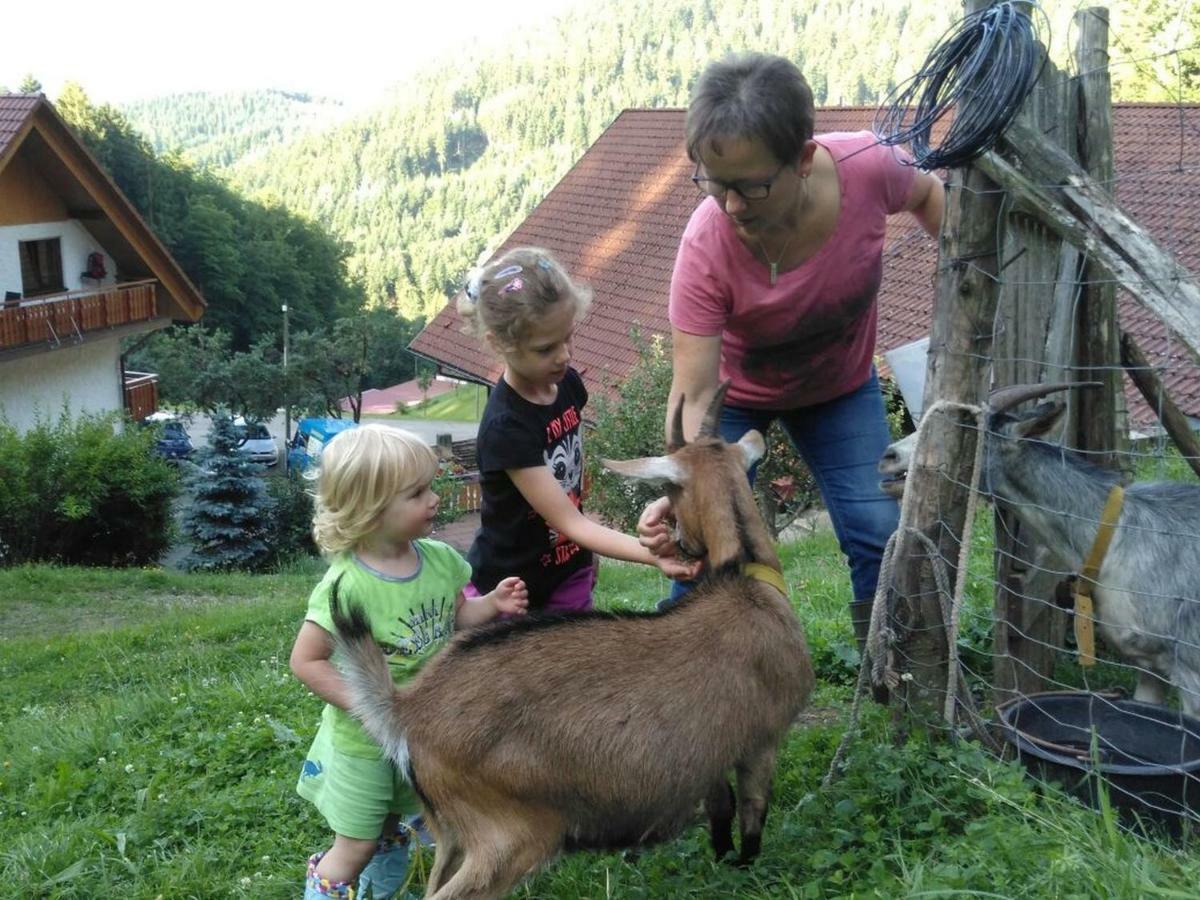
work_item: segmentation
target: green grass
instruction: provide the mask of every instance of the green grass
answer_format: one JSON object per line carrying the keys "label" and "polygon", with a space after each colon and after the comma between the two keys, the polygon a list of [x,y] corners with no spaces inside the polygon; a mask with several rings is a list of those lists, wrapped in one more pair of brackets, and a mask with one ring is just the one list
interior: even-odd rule
{"label": "green grass", "polygon": [[479,421],[482,412],[487,400],[487,389],[481,385],[464,385],[412,408],[385,417],[399,419],[411,418],[450,421]]}
{"label": "green grass", "polygon": [[[328,843],[327,826],[292,790],[300,762],[317,725],[321,704],[290,675],[286,660],[319,564],[269,575],[187,575],[155,570],[82,570],[39,566],[0,570],[0,674],[8,701],[0,712],[0,882],[3,896],[50,898],[298,898],[305,856]],[[842,777],[827,791],[819,787],[846,722],[855,658],[847,616],[848,580],[834,540],[821,534],[784,548],[785,573],[810,636],[820,680],[812,715],[783,745],[761,858],[746,871],[713,863],[702,828],[640,855],[578,854],[565,858],[518,889],[514,896],[529,898],[1120,897],[1189,897],[1200,882],[1200,857],[1190,847],[1153,843],[1117,829],[1112,821],[1028,780],[1016,764],[999,762],[967,744],[930,743],[918,732],[899,743],[886,710],[869,705]],[[646,568],[605,563],[597,595],[604,606],[644,608],[667,591],[667,582]]]}

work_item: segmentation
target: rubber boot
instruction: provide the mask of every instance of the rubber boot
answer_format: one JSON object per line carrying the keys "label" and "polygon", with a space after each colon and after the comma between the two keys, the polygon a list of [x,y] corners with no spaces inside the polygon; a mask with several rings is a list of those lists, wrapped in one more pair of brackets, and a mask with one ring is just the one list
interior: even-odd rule
{"label": "rubber boot", "polygon": [[317,867],[326,852],[321,852],[310,857],[308,861],[304,895],[302,900],[354,900],[355,894],[352,886],[347,882],[331,882],[317,874]]}
{"label": "rubber boot", "polygon": [[[849,604],[850,617],[860,657],[866,656],[866,644],[869,634],[874,598],[852,600]],[[889,704],[890,696],[887,686],[871,684],[872,698],[878,703],[885,705]]]}
{"label": "rubber boot", "polygon": [[869,633],[873,604],[873,598],[854,600],[849,603],[850,616],[853,629],[860,656],[865,653],[866,643]]}

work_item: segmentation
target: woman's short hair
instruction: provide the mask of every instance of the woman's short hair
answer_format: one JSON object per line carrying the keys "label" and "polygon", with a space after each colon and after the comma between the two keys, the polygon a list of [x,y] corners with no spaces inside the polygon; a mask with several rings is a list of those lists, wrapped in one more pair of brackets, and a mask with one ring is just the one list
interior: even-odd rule
{"label": "woman's short hair", "polygon": [[780,163],[791,163],[799,158],[806,142],[812,138],[814,127],[814,104],[812,91],[803,75],[793,63],[783,57],[752,52],[728,56],[705,67],[694,87],[686,118],[687,153],[693,162],[700,162],[701,152],[713,146],[719,156],[719,138],[760,139]]}
{"label": "woman's short hair", "polygon": [[463,331],[481,339],[490,331],[502,348],[516,348],[528,332],[530,325],[542,318],[550,307],[563,301],[575,303],[575,322],[582,320],[593,296],[589,287],[571,279],[561,264],[546,250],[533,247],[513,248],[496,260],[469,273],[467,285],[458,298],[457,309],[464,322]]}
{"label": "woman's short hair", "polygon": [[433,480],[438,468],[437,458],[430,447],[419,437],[411,432],[379,424],[365,424],[340,432],[324,447],[316,474],[317,488],[312,532],[315,542],[324,553],[335,554],[352,549],[377,528],[380,515],[397,495]]}

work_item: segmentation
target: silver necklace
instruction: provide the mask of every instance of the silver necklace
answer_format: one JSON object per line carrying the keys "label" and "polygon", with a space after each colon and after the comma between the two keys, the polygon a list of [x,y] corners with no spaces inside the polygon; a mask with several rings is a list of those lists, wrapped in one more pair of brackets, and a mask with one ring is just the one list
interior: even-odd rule
{"label": "silver necklace", "polygon": [[768,254],[760,236],[757,239],[764,258],[769,266],[769,280],[770,286],[774,287],[777,283],[778,271],[778,265],[782,260],[795,236],[794,230],[789,236],[778,256],[775,260],[771,259]]}

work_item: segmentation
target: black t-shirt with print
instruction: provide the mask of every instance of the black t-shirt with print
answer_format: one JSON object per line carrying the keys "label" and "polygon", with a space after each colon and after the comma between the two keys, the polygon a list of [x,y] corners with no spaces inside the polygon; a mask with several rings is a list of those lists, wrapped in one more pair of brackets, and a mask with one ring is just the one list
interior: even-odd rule
{"label": "black t-shirt with print", "polygon": [[477,461],[480,474],[482,502],[481,523],[467,557],[473,568],[472,582],[481,593],[490,592],[502,578],[518,574],[529,588],[531,608],[541,608],[555,588],[571,575],[592,562],[592,553],[554,531],[523,497],[507,474],[507,470],[547,465],[576,507],[582,510],[582,411],[588,396],[580,375],[572,367],[558,386],[557,398],[547,406],[533,403],[520,396],[501,378],[493,389],[482,416],[477,439]]}

